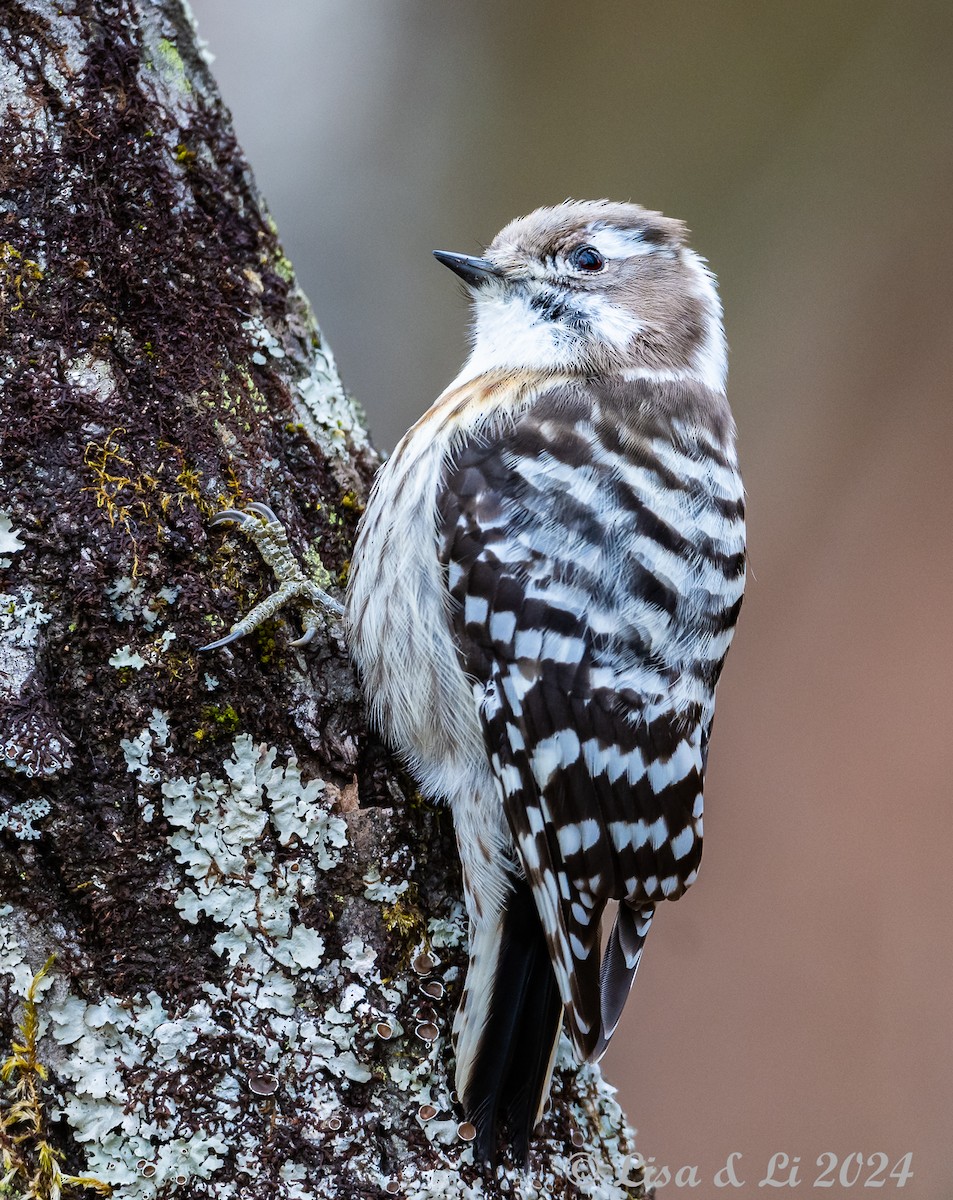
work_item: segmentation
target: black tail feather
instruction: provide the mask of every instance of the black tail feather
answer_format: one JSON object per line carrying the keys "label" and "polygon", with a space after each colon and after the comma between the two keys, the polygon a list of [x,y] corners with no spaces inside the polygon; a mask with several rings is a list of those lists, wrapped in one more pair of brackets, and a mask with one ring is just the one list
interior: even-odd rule
{"label": "black tail feather", "polygon": [[510,1137],[514,1159],[524,1167],[528,1162],[530,1141],[549,1081],[551,1066],[562,1018],[562,1005],[551,965],[543,943],[542,953],[533,965],[529,993],[535,997],[532,1005],[525,1005],[516,1037],[513,1055],[504,1088],[505,1103],[504,1124]]}
{"label": "black tail feather", "polygon": [[516,879],[502,918],[500,958],[494,980],[489,1014],[463,1101],[467,1117],[475,1126],[474,1154],[477,1160],[489,1165],[496,1161],[500,1127],[506,1131],[515,1158],[522,1166],[527,1162],[530,1139],[549,1076],[550,1063],[561,1020],[561,1005],[546,943],[530,887],[523,879]]}

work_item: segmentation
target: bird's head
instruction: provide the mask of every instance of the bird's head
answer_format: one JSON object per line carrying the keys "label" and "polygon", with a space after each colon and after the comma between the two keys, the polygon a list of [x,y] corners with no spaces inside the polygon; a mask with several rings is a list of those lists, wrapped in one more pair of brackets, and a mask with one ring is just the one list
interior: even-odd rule
{"label": "bird's head", "polygon": [[470,376],[498,369],[532,369],[582,375],[623,373],[630,377],[693,378],[715,391],[724,391],[726,357],[721,308],[714,279],[701,258],[685,245],[686,229],[682,223],[636,205],[598,201],[568,201],[560,205],[540,209],[505,226],[480,258],[436,250],[434,255],[466,281],[474,300],[473,351],[464,372]]}

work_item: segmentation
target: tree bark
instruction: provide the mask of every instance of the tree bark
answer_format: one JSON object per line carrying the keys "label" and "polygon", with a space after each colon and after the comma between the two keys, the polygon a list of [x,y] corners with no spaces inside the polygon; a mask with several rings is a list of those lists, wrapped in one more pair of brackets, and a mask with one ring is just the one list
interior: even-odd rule
{"label": "tree bark", "polygon": [[422,801],[383,747],[366,733],[356,682],[336,630],[295,651],[292,618],[281,617],[224,651],[197,653],[274,586],[260,560],[243,539],[208,528],[215,511],[264,499],[278,511],[297,551],[331,589],[344,585],[350,543],[377,460],[263,206],[179,0],[5,0],[0,31],[0,376],[3,382],[0,508],[0,1039],[0,1195],[91,1195],[110,1184],[121,1197],[207,1198],[642,1195],[630,1131],[595,1067],[575,1069],[565,1048],[528,1177],[480,1175],[452,1099],[450,1026],[465,962],[466,929],[449,814]]}

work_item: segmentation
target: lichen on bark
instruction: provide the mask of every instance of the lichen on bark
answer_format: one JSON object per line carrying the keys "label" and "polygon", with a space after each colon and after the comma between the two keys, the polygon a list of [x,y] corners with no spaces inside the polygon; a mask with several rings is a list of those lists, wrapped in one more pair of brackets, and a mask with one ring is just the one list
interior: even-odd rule
{"label": "lichen on bark", "polygon": [[[218,509],[264,499],[277,510],[297,550],[339,588],[376,458],[257,193],[183,7],[175,0],[7,0],[0,29],[0,571],[0,1038],[10,1044],[33,978],[51,953],[57,960],[35,990],[47,1082],[43,1127],[67,1174],[96,1176],[124,1197],[226,1198],[638,1194],[620,1180],[632,1137],[596,1070],[561,1066],[529,1179],[483,1178],[470,1161],[451,1094],[449,1028],[465,960],[465,928],[448,814],[423,802],[384,748],[366,731],[356,682],[336,632],[296,653],[283,618],[213,657],[198,654],[272,585],[244,541],[208,528]],[[576,1183],[569,1163],[582,1152],[597,1173]]]}

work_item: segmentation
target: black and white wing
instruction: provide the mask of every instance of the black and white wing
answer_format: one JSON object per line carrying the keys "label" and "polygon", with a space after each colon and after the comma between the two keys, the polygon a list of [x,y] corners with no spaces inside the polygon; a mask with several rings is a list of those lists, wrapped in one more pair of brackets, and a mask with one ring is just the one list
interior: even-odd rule
{"label": "black and white wing", "polygon": [[[712,432],[645,428],[633,395],[581,387],[558,389],[494,433],[465,443],[450,461],[440,491],[439,519],[454,635],[465,671],[474,682],[488,754],[527,882],[573,1043],[582,1059],[601,1055],[620,1017],[657,901],[677,898],[696,877],[702,849],[702,784],[714,689],[740,603],[744,564],[740,482]],[[600,954],[599,920],[609,899],[621,902],[604,958]],[[516,997],[501,983],[495,1006],[535,1005],[521,979]]]}

